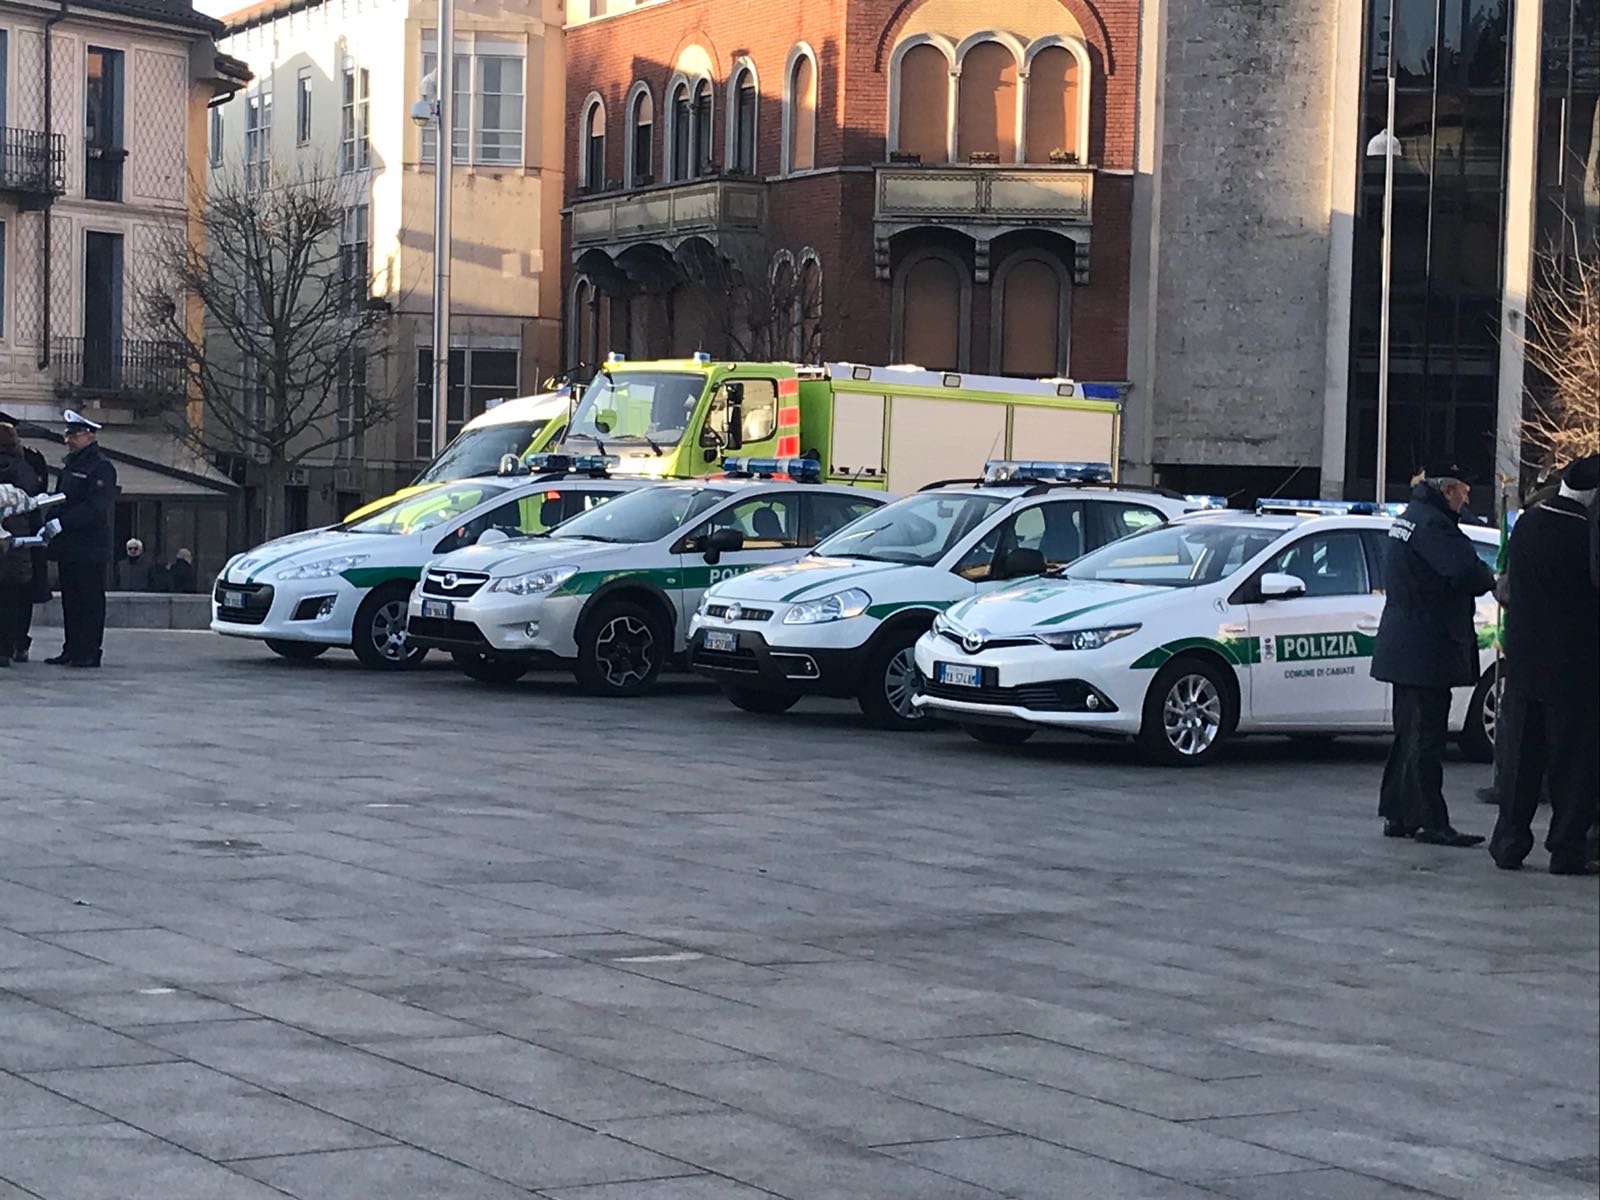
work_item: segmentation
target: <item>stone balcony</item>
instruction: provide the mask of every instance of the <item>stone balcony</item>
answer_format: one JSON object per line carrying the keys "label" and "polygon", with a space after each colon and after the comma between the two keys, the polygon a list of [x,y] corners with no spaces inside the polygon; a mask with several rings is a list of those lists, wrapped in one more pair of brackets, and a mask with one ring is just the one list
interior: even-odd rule
{"label": "stone balcony", "polygon": [[670,252],[690,237],[702,237],[715,246],[726,236],[760,235],[765,226],[767,214],[767,184],[756,178],[723,176],[658,185],[637,190],[579,197],[569,207],[574,258],[594,249],[614,254],[636,243],[655,243]]}
{"label": "stone balcony", "polygon": [[955,229],[972,237],[976,247],[976,281],[983,284],[989,278],[989,243],[1002,233],[1034,227],[1046,227],[1061,232],[1074,242],[1074,276],[1077,283],[1087,282],[1095,171],[1092,167],[1045,165],[892,164],[875,167],[875,247],[878,278],[889,279],[889,241],[899,233],[930,226]]}

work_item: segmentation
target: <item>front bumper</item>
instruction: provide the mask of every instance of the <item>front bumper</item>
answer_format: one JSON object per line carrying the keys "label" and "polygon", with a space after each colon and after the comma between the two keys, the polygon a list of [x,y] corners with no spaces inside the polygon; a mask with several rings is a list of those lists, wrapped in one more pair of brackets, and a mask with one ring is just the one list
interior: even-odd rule
{"label": "front bumper", "polygon": [[[968,655],[954,644],[931,633],[919,640],[914,653],[921,681],[916,705],[966,722],[1037,726],[1131,735],[1138,733],[1149,673],[1132,671],[1122,656],[1093,651],[1057,651],[1038,645],[1005,647]],[[978,667],[983,681],[976,687],[937,682],[936,665],[941,662]]]}
{"label": "front bumper", "polygon": [[[355,615],[367,593],[337,576],[320,579],[262,583],[236,584],[220,580],[213,586],[210,630],[227,636],[265,640],[302,642],[333,646],[350,646]],[[242,605],[224,604],[224,598],[229,592],[242,598]]]}
{"label": "front bumper", "polygon": [[[696,618],[687,642],[688,665],[693,670],[726,685],[757,686],[764,690],[848,698],[859,692],[863,670],[861,647],[773,645],[764,633],[755,629]],[[705,632],[732,633],[739,639],[736,650],[710,650],[705,647]]]}
{"label": "front bumper", "polygon": [[[569,661],[577,657],[575,629],[584,598],[576,596],[523,596],[491,591],[487,585],[469,598],[448,600],[414,591],[408,606],[407,637],[418,645],[453,652],[473,652]],[[449,605],[443,617],[431,607],[435,604]],[[430,606],[425,616],[424,605]]]}

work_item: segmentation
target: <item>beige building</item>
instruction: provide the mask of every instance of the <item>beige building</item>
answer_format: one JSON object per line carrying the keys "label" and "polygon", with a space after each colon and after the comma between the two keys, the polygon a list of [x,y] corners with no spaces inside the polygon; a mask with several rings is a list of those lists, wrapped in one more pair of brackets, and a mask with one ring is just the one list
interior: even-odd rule
{"label": "beige building", "polygon": [[[401,0],[272,0],[229,16],[223,49],[249,65],[251,84],[210,116],[209,153],[214,181],[251,169],[289,179],[302,172],[336,173],[347,205],[344,239],[370,276],[372,297],[392,312],[384,347],[363,381],[367,394],[394,398],[396,417],[307,460],[291,479],[282,502],[291,527],[323,523],[408,481],[430,454],[435,130],[414,124],[410,113],[436,63],[435,5]],[[447,434],[497,400],[533,392],[559,367],[563,74],[560,0],[458,0],[456,10],[451,362],[453,380]]]}
{"label": "beige building", "polygon": [[220,24],[195,12],[187,0],[70,0],[63,4],[0,0],[0,409],[16,419],[54,467],[61,459],[59,413],[69,405],[107,425],[102,441],[117,460],[121,490],[116,515],[117,537],[141,536],[153,556],[224,543],[233,484],[164,432],[162,414],[183,405],[183,385],[176,358],[143,322],[139,303],[157,247],[184,233],[199,194],[189,183],[204,167],[205,106],[242,82],[242,67],[216,52]]}

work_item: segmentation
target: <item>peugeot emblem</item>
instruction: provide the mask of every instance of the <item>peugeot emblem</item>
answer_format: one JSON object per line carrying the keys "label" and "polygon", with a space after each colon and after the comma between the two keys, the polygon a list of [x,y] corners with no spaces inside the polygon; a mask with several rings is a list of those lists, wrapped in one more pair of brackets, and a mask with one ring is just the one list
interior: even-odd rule
{"label": "peugeot emblem", "polygon": [[973,629],[962,635],[961,645],[968,654],[974,654],[982,650],[990,633],[984,629]]}
{"label": "peugeot emblem", "polygon": [[740,605],[736,603],[728,607],[725,614],[725,618],[730,621],[737,621],[743,618],[744,611]]}
{"label": "peugeot emblem", "polygon": [[458,576],[453,572],[444,574],[442,582],[446,589],[454,589],[458,583]]}

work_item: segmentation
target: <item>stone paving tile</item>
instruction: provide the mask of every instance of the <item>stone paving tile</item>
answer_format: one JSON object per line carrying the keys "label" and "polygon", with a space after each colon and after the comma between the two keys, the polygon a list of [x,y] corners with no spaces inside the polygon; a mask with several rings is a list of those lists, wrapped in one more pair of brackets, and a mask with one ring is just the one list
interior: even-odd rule
{"label": "stone paving tile", "polygon": [[301,1200],[365,1200],[369,1198],[392,1198],[396,1200],[527,1200],[530,1192],[432,1154],[404,1145],[254,1159],[230,1164],[233,1169],[271,1186],[273,1196],[289,1195]]}
{"label": "stone paving tile", "polygon": [[281,1200],[281,1194],[222,1165],[172,1145],[124,1124],[104,1124],[0,1132],[0,1178],[43,1200]]}
{"label": "stone paving tile", "polygon": [[1233,1200],[1285,1200],[1286,1196],[1298,1200],[1416,1200],[1421,1193],[1413,1188],[1335,1168],[1324,1168],[1316,1170],[1209,1182],[1207,1186],[1212,1191]]}
{"label": "stone paving tile", "polygon": [[13,1074],[0,1072],[0,1130],[24,1130],[74,1124],[104,1124],[106,1116],[75,1102],[56,1091]]}
{"label": "stone paving tile", "polygon": [[708,1174],[667,1179],[621,1184],[604,1184],[571,1189],[543,1189],[538,1194],[550,1200],[762,1200],[776,1194]]}
{"label": "stone paving tile", "polygon": [[21,1072],[80,1066],[98,1066],[165,1061],[176,1057],[153,1046],[14,995],[0,992],[0,1069]]}
{"label": "stone paving tile", "polygon": [[1098,1200],[1202,1200],[1213,1193],[1139,1170],[1020,1135],[920,1143],[883,1150],[906,1161],[980,1185],[1017,1200],[1058,1200],[1065,1195],[1093,1196]]}

